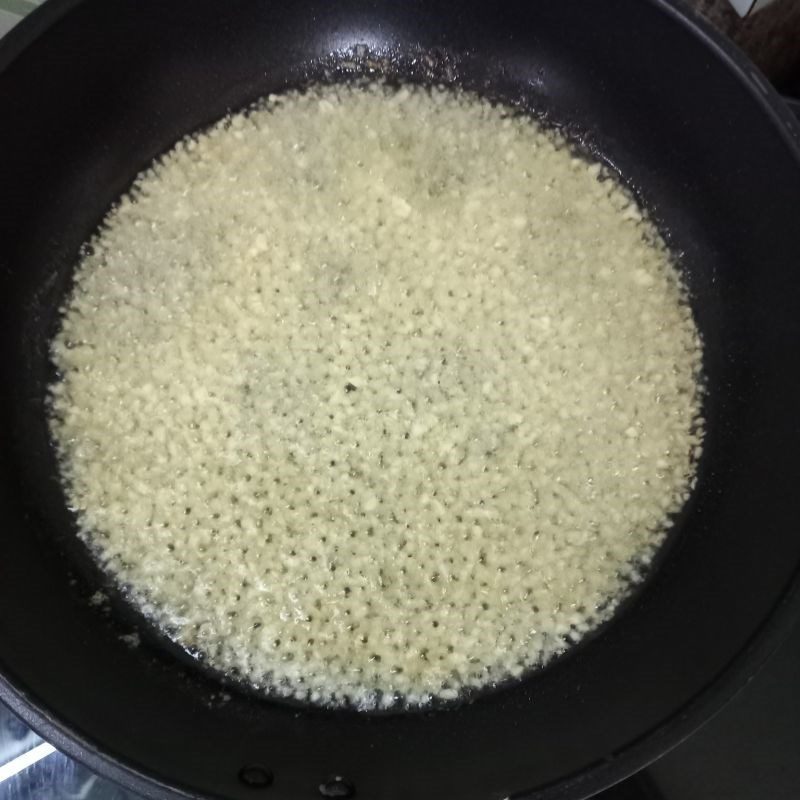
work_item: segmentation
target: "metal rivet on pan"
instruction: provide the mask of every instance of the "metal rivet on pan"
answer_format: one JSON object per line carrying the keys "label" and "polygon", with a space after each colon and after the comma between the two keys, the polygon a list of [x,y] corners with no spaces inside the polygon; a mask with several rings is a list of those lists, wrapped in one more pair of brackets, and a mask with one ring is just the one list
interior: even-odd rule
{"label": "metal rivet on pan", "polygon": [[270,771],[258,765],[247,765],[240,770],[239,775],[239,780],[248,787],[255,788],[265,788],[271,785],[273,781],[273,776]]}
{"label": "metal rivet on pan", "polygon": [[319,786],[319,791],[322,796],[326,798],[352,798],[355,794],[355,788],[351,783],[342,777],[337,775],[329,778]]}

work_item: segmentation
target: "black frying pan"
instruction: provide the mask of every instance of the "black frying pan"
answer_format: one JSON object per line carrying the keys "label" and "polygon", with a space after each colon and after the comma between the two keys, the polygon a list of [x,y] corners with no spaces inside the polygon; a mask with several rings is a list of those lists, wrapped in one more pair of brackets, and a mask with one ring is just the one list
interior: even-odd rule
{"label": "black frying pan", "polygon": [[[190,796],[314,798],[323,790],[379,799],[584,797],[634,771],[685,736],[747,679],[798,602],[800,386],[797,369],[800,329],[800,133],[771,89],[744,58],[700,23],[663,0],[509,0],[497,3],[443,0],[298,0],[288,3],[248,0],[49,0],[0,45],[0,265],[2,402],[0,460],[0,687],[3,697],[26,721],[69,754],[150,797],[171,797],[170,786]],[[708,434],[697,487],[664,556],[644,587],[603,631],[546,669],[454,708],[380,715],[294,707],[232,690],[224,702],[218,680],[182,661],[148,634],[138,649],[119,640],[138,621],[122,608],[106,616],[86,600],[103,580],[74,545],[74,530],[56,476],[42,402],[50,374],[46,349],[81,244],[141,168],[181,136],[258,97],[319,78],[347,77],[342,60],[364,72],[375,55],[392,77],[460,84],[543,114],[611,162],[648,207],[681,259],[705,342]],[[348,782],[324,783],[333,774]]]}

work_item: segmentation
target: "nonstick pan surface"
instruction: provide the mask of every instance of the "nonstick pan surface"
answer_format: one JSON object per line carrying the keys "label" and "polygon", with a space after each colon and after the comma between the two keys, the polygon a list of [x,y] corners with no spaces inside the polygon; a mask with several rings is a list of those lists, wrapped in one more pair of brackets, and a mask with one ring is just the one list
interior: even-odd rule
{"label": "nonstick pan surface", "polygon": [[[800,344],[800,135],[788,112],[748,61],[696,21],[663,0],[498,2],[266,0],[50,0],[0,44],[0,403],[0,694],[30,724],[71,755],[149,797],[313,798],[326,788],[381,800],[438,798],[585,797],[630,773],[674,744],[710,715],[752,673],[798,606],[800,401],[797,355]],[[145,631],[139,648],[119,638],[142,627],[133,611],[98,608],[87,601],[105,581],[75,543],[74,524],[61,490],[46,424],[45,388],[52,375],[46,352],[81,245],[140,170],[178,138],[263,95],[318,80],[345,79],[374,70],[393,78],[461,85],[541,114],[612,164],[645,204],[681,260],[705,345],[708,432],[695,492],[647,584],[599,634],[547,668],[453,708],[389,714],[311,709],[261,699],[220,682],[182,659]]]}

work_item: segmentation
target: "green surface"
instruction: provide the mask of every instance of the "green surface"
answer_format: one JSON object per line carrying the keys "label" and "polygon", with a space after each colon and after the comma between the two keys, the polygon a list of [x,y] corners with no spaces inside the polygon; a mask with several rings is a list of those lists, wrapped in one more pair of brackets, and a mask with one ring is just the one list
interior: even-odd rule
{"label": "green surface", "polygon": [[33,10],[40,4],[41,0],[0,0],[0,10],[2,10],[10,12],[21,17],[24,16]]}
{"label": "green surface", "polygon": [[17,24],[23,17],[32,11],[45,0],[0,0],[0,38]]}

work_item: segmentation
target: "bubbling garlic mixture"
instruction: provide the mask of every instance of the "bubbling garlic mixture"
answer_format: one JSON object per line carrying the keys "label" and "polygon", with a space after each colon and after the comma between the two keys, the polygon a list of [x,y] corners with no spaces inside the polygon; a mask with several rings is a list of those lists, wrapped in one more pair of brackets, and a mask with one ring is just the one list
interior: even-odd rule
{"label": "bubbling garlic mixture", "polygon": [[51,424],[67,491],[86,542],[148,617],[211,665],[276,695],[369,708],[452,698],[543,664],[607,618],[663,539],[671,517],[687,499],[700,446],[700,342],[678,275],[660,238],[622,187],[599,166],[573,156],[565,141],[523,116],[454,90],[365,86],[319,87],[270,99],[180,143],[143,174],[111,212],[79,267],[52,352],[61,377],[52,387]]}

